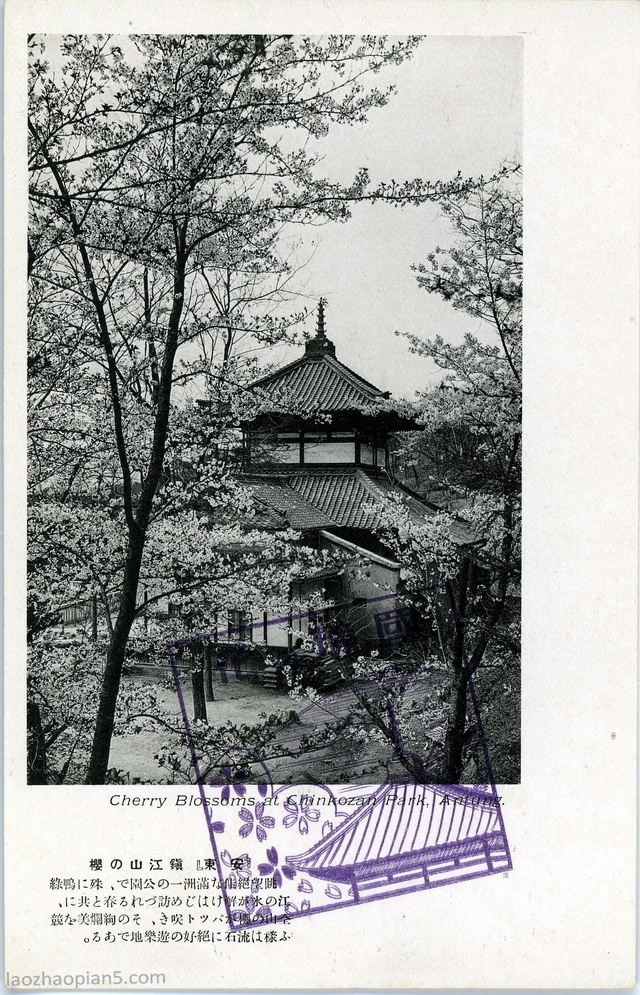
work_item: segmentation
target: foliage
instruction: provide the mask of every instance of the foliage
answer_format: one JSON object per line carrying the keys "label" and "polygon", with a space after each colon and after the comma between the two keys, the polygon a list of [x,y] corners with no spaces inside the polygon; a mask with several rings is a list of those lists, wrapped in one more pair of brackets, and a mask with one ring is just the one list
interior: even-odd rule
{"label": "foliage", "polygon": [[[413,351],[434,361],[445,374],[439,386],[421,398],[423,429],[417,447],[423,465],[437,470],[441,483],[462,499],[458,504],[476,540],[476,548],[462,545],[458,552],[459,566],[453,577],[439,556],[437,564],[455,602],[457,617],[441,627],[443,645],[448,645],[450,665],[457,679],[453,687],[448,732],[449,766],[452,777],[462,774],[468,702],[467,681],[489,657],[504,674],[518,667],[519,643],[510,636],[519,619],[521,518],[522,249],[522,208],[518,165],[504,168],[502,175],[478,186],[470,195],[449,197],[443,204],[444,213],[451,219],[458,241],[447,251],[439,248],[428,257],[429,264],[415,267],[419,285],[482,321],[486,332],[475,336],[467,334],[462,345],[452,345],[439,336],[427,341],[408,335]],[[425,551],[396,524],[387,535],[395,552],[420,568]],[[517,696],[510,678],[501,683],[509,702],[504,713],[514,710]]]}
{"label": "foliage", "polygon": [[[279,598],[294,556],[293,536],[277,542],[249,523],[242,536],[229,511],[233,507],[250,520],[248,505],[228,473],[232,442],[225,423],[232,392],[241,390],[248,377],[235,352],[243,336],[258,344],[281,340],[301,316],[273,316],[272,301],[286,299],[290,267],[278,248],[283,225],[347,220],[350,203],[365,196],[369,179],[363,169],[345,186],[318,175],[320,156],[313,143],[327,135],[333,123],[364,122],[369,111],[386,103],[392,91],[367,83],[384,65],[400,65],[418,42],[332,36],[322,41],[286,36],[138,36],[127,38],[76,36],[30,38],[29,115],[30,221],[29,233],[30,501],[30,631],[34,638],[51,624],[63,600],[96,593],[102,600],[108,636],[87,781],[104,782],[128,642],[138,619],[152,610],[141,603],[141,588],[171,592],[193,626],[203,621],[203,602],[234,604],[265,592]],[[193,381],[211,401],[209,431],[194,411],[178,411]],[[420,184],[403,188],[396,201],[418,196]]]}
{"label": "foliage", "polygon": [[230,721],[218,726],[209,726],[201,722],[192,723],[190,729],[193,742],[193,752],[185,753],[183,731],[173,727],[174,736],[168,735],[161,744],[156,759],[161,770],[166,772],[167,783],[203,783],[216,786],[221,783],[220,776],[231,784],[240,796],[245,790],[243,783],[253,779],[251,768],[257,766],[259,771],[274,748],[277,735],[289,718],[279,713],[274,713],[262,721],[251,725],[234,723]]}
{"label": "foliage", "polygon": [[440,334],[427,341],[411,333],[407,337],[415,354],[430,359],[445,373],[438,386],[421,397],[421,421],[426,430],[409,442],[425,472],[427,486],[437,473],[438,481],[463,493],[515,494],[519,490],[520,474],[522,335],[522,202],[518,184],[520,167],[512,167],[497,179],[481,183],[469,196],[446,198],[441,207],[451,220],[457,241],[448,251],[438,247],[428,258],[428,263],[413,267],[420,286],[483,322],[477,335],[466,334],[461,346],[446,342]]}
{"label": "foliage", "polygon": [[407,334],[413,352],[434,362],[444,372],[438,387],[422,395],[418,403],[421,432],[412,433],[405,446],[405,466],[413,465],[419,489],[430,494],[445,489],[456,498],[455,510],[430,512],[420,523],[402,496],[388,502],[379,530],[381,540],[402,565],[406,596],[420,620],[403,668],[359,658],[350,686],[358,705],[347,718],[325,727],[307,742],[307,747],[339,737],[363,744],[376,742],[393,748],[395,759],[414,780],[456,783],[462,779],[489,780],[485,749],[471,704],[470,678],[475,676],[495,778],[510,781],[519,777],[519,616],[521,509],[521,341],[522,233],[518,167],[505,167],[498,176],[458,191],[449,191],[440,201],[444,214],[451,220],[454,242],[449,249],[436,248],[426,263],[414,267],[419,285],[483,322],[484,331],[466,335],[462,344],[451,344],[439,335],[427,340]]}

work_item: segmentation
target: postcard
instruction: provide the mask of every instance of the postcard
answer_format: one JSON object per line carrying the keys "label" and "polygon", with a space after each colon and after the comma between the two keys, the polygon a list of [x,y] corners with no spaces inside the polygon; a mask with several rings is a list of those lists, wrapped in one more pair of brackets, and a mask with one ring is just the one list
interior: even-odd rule
{"label": "postcard", "polygon": [[423,2],[267,3],[10,2],[5,28],[5,988],[20,990],[335,989],[631,987],[635,982],[638,285],[638,9],[628,3]]}

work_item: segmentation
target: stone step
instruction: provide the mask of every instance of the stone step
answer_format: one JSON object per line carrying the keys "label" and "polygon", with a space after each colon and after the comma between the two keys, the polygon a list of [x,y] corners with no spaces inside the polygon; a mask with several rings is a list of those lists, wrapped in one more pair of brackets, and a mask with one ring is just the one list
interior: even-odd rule
{"label": "stone step", "polygon": [[282,678],[277,668],[273,665],[268,665],[264,670],[262,674],[262,683],[265,688],[271,690],[277,690],[281,687]]}

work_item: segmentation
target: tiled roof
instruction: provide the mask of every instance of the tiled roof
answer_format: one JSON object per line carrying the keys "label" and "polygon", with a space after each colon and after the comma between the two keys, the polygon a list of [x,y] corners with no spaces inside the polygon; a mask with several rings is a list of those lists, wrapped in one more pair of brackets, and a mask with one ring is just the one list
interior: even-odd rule
{"label": "tiled roof", "polygon": [[[420,524],[437,513],[438,509],[413,497],[384,477],[372,477],[356,466],[343,469],[316,471],[293,474],[289,477],[289,485],[305,498],[307,502],[323,512],[341,527],[373,529],[380,527],[382,509],[387,499],[400,494],[403,498],[403,504],[416,524]],[[462,521],[452,526],[452,539],[462,544],[473,540],[469,530]]]}
{"label": "tiled roof", "polygon": [[[336,868],[343,870],[376,861],[391,860],[495,833],[501,829],[498,811],[492,795],[478,791],[470,791],[450,786],[442,787],[409,784],[383,786],[372,796],[373,802],[360,807],[348,818],[305,853],[286,858],[287,864],[322,877],[322,870]],[[395,803],[390,808],[386,803],[390,794]],[[447,805],[442,807],[443,796],[447,798]]]}
{"label": "tiled roof", "polygon": [[289,527],[302,530],[311,529],[320,529],[337,525],[334,521],[307,501],[289,486],[285,480],[275,480],[262,482],[247,482],[259,505],[276,512],[274,517],[279,517],[278,524],[280,528]]}
{"label": "tiled roof", "polygon": [[[374,530],[380,527],[384,502],[390,497],[400,495],[413,521],[418,525],[436,514],[439,509],[416,498],[384,477],[371,476],[359,467],[346,466],[329,469],[305,467],[295,472],[289,470],[279,474],[247,481],[258,501],[282,515],[282,526],[288,525],[295,529],[352,528]],[[464,522],[456,521],[452,526],[452,539],[459,544],[473,542],[473,536]]]}
{"label": "tiled roof", "polygon": [[318,355],[305,355],[301,359],[258,381],[252,385],[272,396],[275,404],[284,400],[290,406],[325,412],[356,409],[388,396],[359,376],[330,354]]}
{"label": "tiled roof", "polygon": [[379,516],[376,512],[382,496],[376,492],[368,478],[357,469],[349,468],[350,472],[316,472],[292,475],[289,479],[290,486],[305,498],[309,503],[322,510],[338,525],[353,528],[373,528],[379,522]]}

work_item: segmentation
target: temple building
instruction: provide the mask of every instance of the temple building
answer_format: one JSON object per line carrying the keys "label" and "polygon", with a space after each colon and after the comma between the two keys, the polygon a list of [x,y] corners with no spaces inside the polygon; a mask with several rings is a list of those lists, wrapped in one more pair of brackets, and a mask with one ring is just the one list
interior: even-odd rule
{"label": "temple building", "polygon": [[[291,527],[301,533],[304,542],[318,549],[340,550],[352,559],[353,567],[313,576],[297,583],[291,596],[301,604],[317,595],[338,604],[349,603],[358,617],[357,632],[364,648],[376,645],[381,641],[381,618],[392,616],[402,568],[380,538],[380,526],[387,499],[399,495],[412,520],[418,525],[439,511],[393,477],[389,444],[393,433],[418,429],[414,421],[396,410],[390,396],[340,362],[325,329],[324,302],[319,301],[316,335],[308,340],[302,357],[253,383],[249,388],[256,403],[254,416],[242,423],[243,443],[242,481],[250,488],[262,513],[275,527]],[[254,638],[272,645],[291,645],[292,634],[309,632],[310,620],[302,615],[291,624],[277,627],[265,616],[263,629],[244,623],[244,631],[253,630]],[[453,539],[463,545],[470,540],[463,521],[454,527]],[[311,628],[317,622],[311,612]]]}

